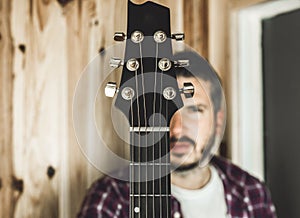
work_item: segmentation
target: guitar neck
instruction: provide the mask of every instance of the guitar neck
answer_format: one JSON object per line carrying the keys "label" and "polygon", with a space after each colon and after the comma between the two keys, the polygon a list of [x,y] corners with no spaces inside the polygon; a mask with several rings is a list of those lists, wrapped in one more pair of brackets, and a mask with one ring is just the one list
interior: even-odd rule
{"label": "guitar neck", "polygon": [[[170,185],[170,176],[169,172],[170,170],[169,147],[169,131],[156,131],[146,135],[142,132],[133,132],[131,135],[131,155],[130,174],[131,178],[130,197],[130,218],[141,217],[170,217],[171,212],[170,197],[171,192]],[[153,146],[153,140],[156,141]]]}
{"label": "guitar neck", "polygon": [[[169,125],[172,115],[183,105],[178,86],[174,69],[170,24],[170,9],[152,2],[147,2],[141,5],[136,5],[128,0],[128,10],[127,35],[125,55],[120,87],[115,104],[116,107],[121,110],[128,119],[130,124],[131,140],[131,159],[130,174],[131,178],[130,195],[130,217],[164,217],[168,218],[171,214],[170,195],[170,168],[169,145]],[[120,34],[121,38],[125,34]]]}

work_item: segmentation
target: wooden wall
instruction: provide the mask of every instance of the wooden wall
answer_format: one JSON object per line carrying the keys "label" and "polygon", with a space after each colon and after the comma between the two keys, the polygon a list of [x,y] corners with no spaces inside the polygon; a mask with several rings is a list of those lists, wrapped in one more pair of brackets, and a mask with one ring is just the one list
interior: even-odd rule
{"label": "wooden wall", "polygon": [[227,157],[231,159],[233,151],[232,150],[231,144],[237,132],[233,130],[239,128],[238,123],[232,122],[233,118],[231,109],[233,103],[232,98],[231,81],[236,79],[238,83],[238,78],[231,78],[231,72],[232,68],[231,63],[231,59],[234,55],[230,48],[236,45],[238,42],[234,41],[232,38],[236,33],[233,27],[237,21],[234,15],[237,10],[247,7],[254,4],[262,2],[267,0],[209,0],[208,11],[209,9],[208,16],[209,35],[208,40],[208,59],[209,61],[219,74],[221,76],[223,88],[225,93],[227,109],[227,124],[225,132],[225,139],[226,146],[223,152]]}
{"label": "wooden wall", "polygon": [[[126,30],[126,0],[0,0],[0,157],[1,161],[0,170],[0,217],[44,217],[74,217],[79,208],[86,189],[100,173],[86,160],[77,143],[72,122],[72,101],[77,82],[83,69],[94,56],[113,43],[113,32]],[[224,79],[227,75],[229,68],[227,64],[228,22],[228,15],[231,3],[244,2],[255,2],[255,0],[242,1],[224,0],[220,5],[218,0],[154,0],[171,8],[172,24],[172,32],[186,32],[186,43],[193,47],[201,54],[211,60]],[[145,1],[135,0],[134,3],[141,3]],[[113,139],[117,145],[119,139]],[[102,110],[109,110],[108,106]]]}
{"label": "wooden wall", "polygon": [[0,111],[0,158],[1,162],[0,167],[0,217],[6,217],[13,213],[16,200],[13,186],[12,167],[13,169],[12,158],[12,103],[13,75],[12,71],[13,65],[13,48],[9,21],[11,8],[9,1],[0,3],[0,64],[0,106],[1,104]]}

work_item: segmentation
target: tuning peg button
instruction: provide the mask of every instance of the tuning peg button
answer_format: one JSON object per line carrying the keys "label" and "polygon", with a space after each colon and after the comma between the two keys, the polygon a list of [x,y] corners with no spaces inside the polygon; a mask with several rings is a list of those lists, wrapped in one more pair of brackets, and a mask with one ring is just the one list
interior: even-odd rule
{"label": "tuning peg button", "polygon": [[176,34],[172,34],[171,37],[171,38],[176,40],[177,41],[183,41],[185,37],[185,34],[183,33],[174,33]]}
{"label": "tuning peg button", "polygon": [[113,98],[118,91],[118,90],[117,86],[115,82],[109,82],[106,84],[105,91],[105,96],[108,97]]}
{"label": "tuning peg button", "polygon": [[114,40],[117,41],[122,41],[126,40],[126,34],[123,32],[115,32],[114,36]]}
{"label": "tuning peg button", "polygon": [[112,57],[114,58],[111,58],[109,63],[111,67],[116,68],[117,68],[124,65],[124,60],[123,59]]}
{"label": "tuning peg button", "polygon": [[180,90],[181,94],[184,94],[186,98],[190,98],[193,97],[194,93],[194,87],[192,83],[184,83],[183,89],[182,87]]}
{"label": "tuning peg button", "polygon": [[177,67],[188,67],[189,65],[189,60],[176,60],[178,61],[174,61],[174,66]]}

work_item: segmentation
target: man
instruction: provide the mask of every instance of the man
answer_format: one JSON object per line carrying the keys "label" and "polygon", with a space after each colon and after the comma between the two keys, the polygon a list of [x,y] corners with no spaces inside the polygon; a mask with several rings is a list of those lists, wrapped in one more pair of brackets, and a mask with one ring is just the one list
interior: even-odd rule
{"label": "man", "polygon": [[[220,142],[221,137],[223,133],[225,122],[223,93],[218,78],[215,73],[206,61],[193,52],[186,52],[176,55],[175,59],[186,59],[190,60],[190,66],[185,69],[176,70],[179,87],[183,87],[183,83],[190,82],[194,85],[194,98],[183,98],[184,107],[177,111],[172,118],[170,125],[170,155],[173,171],[171,175],[172,191],[171,205],[173,218],[184,217],[191,218],[202,217],[206,218],[241,217],[250,217],[261,218],[276,217],[275,208],[271,201],[269,192],[261,182],[225,159],[213,155]],[[129,217],[129,183],[108,177],[104,177],[93,184],[84,201],[78,217]]]}

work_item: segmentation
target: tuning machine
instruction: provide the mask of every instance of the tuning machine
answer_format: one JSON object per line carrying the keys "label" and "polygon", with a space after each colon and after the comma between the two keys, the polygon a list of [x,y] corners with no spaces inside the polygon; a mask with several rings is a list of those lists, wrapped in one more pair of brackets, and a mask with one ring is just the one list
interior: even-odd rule
{"label": "tuning machine", "polygon": [[185,95],[186,98],[190,98],[193,97],[194,93],[194,87],[192,83],[188,82],[186,84],[185,82],[183,88],[180,89],[180,93]]}
{"label": "tuning machine", "polygon": [[108,97],[113,98],[118,91],[119,91],[115,82],[108,82],[105,87],[105,96]]}
{"label": "tuning machine", "polygon": [[183,41],[185,37],[185,34],[183,33],[174,33],[176,34],[172,34],[171,37],[171,38],[176,40],[177,41]]}

